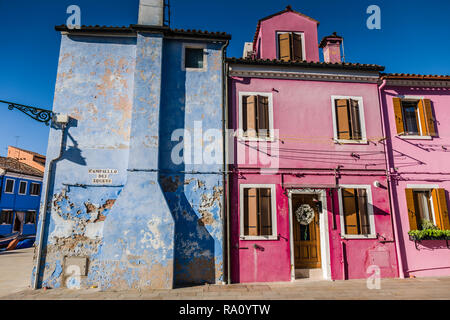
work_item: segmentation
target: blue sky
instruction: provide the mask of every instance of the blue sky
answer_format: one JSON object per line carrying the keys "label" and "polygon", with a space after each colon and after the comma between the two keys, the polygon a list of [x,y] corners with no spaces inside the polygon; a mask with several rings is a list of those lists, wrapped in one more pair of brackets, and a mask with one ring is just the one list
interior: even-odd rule
{"label": "blue sky", "polygon": [[[241,57],[244,42],[252,41],[258,19],[282,10],[289,4],[296,10],[320,21],[319,39],[336,31],[345,38],[346,62],[374,63],[386,66],[386,72],[434,74],[450,74],[450,44],[448,40],[450,28],[450,0],[394,0],[341,0],[286,0],[171,0],[171,27],[215,31],[225,31],[233,35],[227,56]],[[65,24],[67,19],[66,8],[73,4],[80,6],[82,15],[81,23],[85,25],[129,25],[137,22],[138,0],[24,0],[18,1],[0,0],[0,99],[52,109],[60,41],[60,36],[54,29],[54,25]],[[7,146],[16,144],[20,147],[44,154],[47,147],[48,127],[30,119],[20,112],[7,110],[7,106],[0,103],[0,155],[5,155]],[[381,30],[370,30],[366,28],[367,7],[374,4],[381,8]]]}

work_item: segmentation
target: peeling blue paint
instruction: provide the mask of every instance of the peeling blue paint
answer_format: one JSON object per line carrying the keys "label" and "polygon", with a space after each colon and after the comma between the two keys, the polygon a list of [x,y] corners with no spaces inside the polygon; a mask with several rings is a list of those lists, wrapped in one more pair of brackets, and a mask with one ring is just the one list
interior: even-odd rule
{"label": "peeling blue paint", "polygon": [[[44,237],[44,256],[45,270],[41,275],[41,284],[53,287],[63,286],[64,262],[66,257],[82,257],[88,260],[87,275],[82,277],[81,286],[97,285],[102,289],[141,288],[169,288],[185,285],[205,283],[216,283],[223,280],[223,189],[222,164],[174,164],[171,159],[172,150],[178,142],[171,141],[173,130],[184,129],[192,133],[193,145],[204,144],[195,138],[194,130],[197,121],[202,121],[203,130],[214,129],[222,131],[222,43],[218,42],[165,38],[162,34],[138,33],[136,37],[116,37],[62,36],[58,73],[53,111],[70,115],[71,121],[65,134],[52,126],[47,155],[50,160],[57,157],[62,138],[64,150],[62,159],[58,162],[48,190],[51,197]],[[207,69],[203,71],[188,71],[182,69],[183,43],[204,45]],[[94,186],[88,169],[115,169],[118,173],[111,176],[112,184]],[[217,158],[222,159],[222,148],[219,143]],[[186,174],[195,171],[216,174]]]}

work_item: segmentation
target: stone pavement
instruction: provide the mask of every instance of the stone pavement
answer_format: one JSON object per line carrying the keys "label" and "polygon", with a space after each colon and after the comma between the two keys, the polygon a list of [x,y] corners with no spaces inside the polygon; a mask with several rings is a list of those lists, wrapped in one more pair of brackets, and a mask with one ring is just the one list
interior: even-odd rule
{"label": "stone pavement", "polygon": [[0,297],[0,299],[55,300],[280,300],[335,300],[339,299],[350,300],[376,300],[380,299],[393,300],[399,299],[416,300],[450,300],[450,277],[447,278],[395,279],[385,279],[381,281],[381,289],[369,290],[365,280],[332,281],[320,281],[302,280],[291,283],[249,284],[236,284],[227,286],[209,285],[170,290],[134,290],[115,292],[102,292],[98,289],[75,290],[61,289],[37,290],[27,290]]}
{"label": "stone pavement", "polygon": [[33,258],[34,248],[27,249],[17,250],[5,252],[0,252],[0,297],[9,294],[28,289],[31,283],[31,274],[33,266]]}

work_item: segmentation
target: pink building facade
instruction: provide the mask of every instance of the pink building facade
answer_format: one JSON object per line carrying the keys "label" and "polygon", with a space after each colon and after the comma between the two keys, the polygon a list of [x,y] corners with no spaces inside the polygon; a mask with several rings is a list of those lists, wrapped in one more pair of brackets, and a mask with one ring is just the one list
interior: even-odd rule
{"label": "pink building facade", "polygon": [[393,204],[400,255],[400,276],[411,277],[438,276],[450,276],[450,252],[449,241],[434,239],[415,241],[409,237],[408,231],[422,229],[423,220],[427,220],[441,230],[450,230],[450,222],[448,212],[448,193],[450,189],[450,172],[449,167],[450,153],[450,114],[448,110],[450,103],[450,77],[406,75],[384,75],[380,90],[384,119],[387,135],[387,146]]}
{"label": "pink building facade", "polygon": [[385,68],[379,66],[334,62],[340,59],[339,44],[342,38],[335,34],[322,40],[320,46],[326,54],[324,62],[320,62],[317,32],[318,22],[289,8],[259,21],[254,41],[253,59],[228,59],[229,77],[228,89],[230,129],[237,131],[228,150],[231,174],[229,186],[230,196],[230,266],[231,280],[236,283],[288,281],[300,278],[316,278],[334,280],[366,278],[376,273],[384,277],[398,277],[397,253],[389,196],[384,135],[378,88],[379,72]]}

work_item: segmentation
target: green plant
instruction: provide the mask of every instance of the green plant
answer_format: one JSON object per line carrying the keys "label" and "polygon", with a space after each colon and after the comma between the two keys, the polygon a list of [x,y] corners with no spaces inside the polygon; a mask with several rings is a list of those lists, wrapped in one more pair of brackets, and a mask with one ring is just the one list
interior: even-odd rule
{"label": "green plant", "polygon": [[421,222],[421,229],[424,230],[438,230],[438,227],[433,224],[430,220],[424,219]]}
{"label": "green plant", "polygon": [[428,229],[424,229],[426,230],[413,230],[409,231],[409,235],[412,240],[450,240],[450,230]]}

